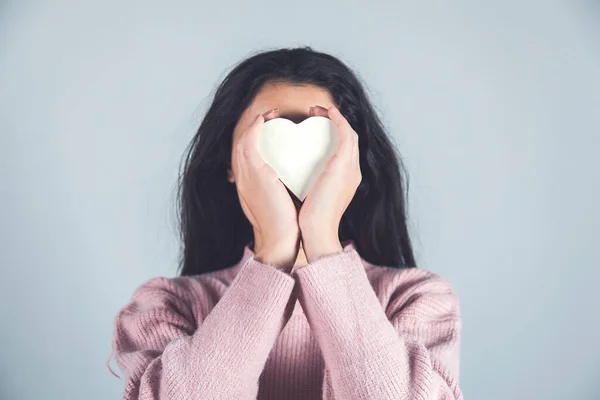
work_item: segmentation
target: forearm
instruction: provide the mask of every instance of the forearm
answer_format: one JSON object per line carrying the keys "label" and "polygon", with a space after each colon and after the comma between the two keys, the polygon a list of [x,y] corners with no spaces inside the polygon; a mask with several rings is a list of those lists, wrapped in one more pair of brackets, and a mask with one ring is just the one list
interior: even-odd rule
{"label": "forearm", "polygon": [[291,296],[295,280],[288,274],[250,259],[240,270],[228,289],[204,318],[200,317],[198,321],[186,311],[186,300],[177,297],[167,279],[158,279],[138,292],[131,304],[117,315],[115,335],[115,356],[126,377],[125,400],[142,399],[226,398],[255,399],[258,389],[258,380],[271,349],[279,333],[291,315],[293,308]]}
{"label": "forearm", "polygon": [[230,287],[203,322],[194,335],[194,347],[201,350],[202,354],[197,357],[197,364],[211,364],[212,376],[218,376],[219,385],[224,385],[228,376],[237,382],[243,377],[250,382],[257,382],[272,347],[283,327],[291,315],[293,304],[289,301],[294,284],[293,278],[288,274],[277,269],[254,260],[249,260],[248,264],[241,269]]}
{"label": "forearm", "polygon": [[462,398],[455,378],[432,355],[423,343],[436,340],[451,349],[458,345],[455,320],[434,322],[407,319],[404,323],[413,324],[417,332],[423,330],[422,334],[404,334],[389,320],[370,283],[357,252],[351,250],[325,256],[296,271],[300,285],[299,299],[322,351],[328,371],[325,384],[331,386],[330,391],[335,393],[335,398],[355,398],[386,399],[409,398],[421,399]]}
{"label": "forearm", "polygon": [[343,251],[343,248],[341,244],[337,233],[337,229],[313,228],[312,229],[304,228],[302,231],[302,241],[303,247],[308,263],[310,263],[322,257]]}

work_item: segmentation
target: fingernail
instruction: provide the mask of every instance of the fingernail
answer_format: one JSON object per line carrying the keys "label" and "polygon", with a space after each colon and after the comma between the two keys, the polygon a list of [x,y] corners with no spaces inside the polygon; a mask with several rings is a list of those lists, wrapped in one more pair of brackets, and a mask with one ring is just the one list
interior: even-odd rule
{"label": "fingernail", "polygon": [[264,117],[262,118],[267,117],[272,114],[278,110],[277,108],[270,110],[261,114]]}

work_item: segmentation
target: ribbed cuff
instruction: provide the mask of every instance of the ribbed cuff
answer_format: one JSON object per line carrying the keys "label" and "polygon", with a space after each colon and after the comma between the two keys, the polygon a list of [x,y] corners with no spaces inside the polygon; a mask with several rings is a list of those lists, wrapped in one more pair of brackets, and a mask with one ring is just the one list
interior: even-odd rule
{"label": "ribbed cuff", "polygon": [[232,287],[236,284],[238,296],[242,296],[245,305],[252,307],[252,306],[261,307],[265,313],[282,308],[287,304],[291,293],[295,284],[295,279],[289,274],[274,267],[255,260],[252,255],[242,267],[231,284]]}
{"label": "ribbed cuff", "polygon": [[358,253],[355,249],[349,248],[339,252],[319,257],[308,264],[295,270],[294,273],[298,277],[301,282],[305,281],[313,287],[318,288],[319,286],[328,285],[335,281],[344,280],[354,277],[358,274],[366,274],[362,261]]}

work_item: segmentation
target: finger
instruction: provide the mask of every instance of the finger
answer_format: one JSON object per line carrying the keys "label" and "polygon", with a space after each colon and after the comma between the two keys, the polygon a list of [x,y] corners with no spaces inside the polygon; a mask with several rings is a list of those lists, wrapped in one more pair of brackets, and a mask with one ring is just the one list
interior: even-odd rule
{"label": "finger", "polygon": [[335,106],[331,106],[328,110],[328,116],[336,126],[339,135],[340,143],[338,148],[340,152],[344,150],[352,149],[353,145],[354,145],[352,135],[354,132],[352,128],[345,118],[341,113]]}
{"label": "finger", "polygon": [[343,128],[345,129],[350,127],[347,121],[336,106],[330,106],[327,111],[328,111],[328,117],[335,123],[337,127],[341,129]]}
{"label": "finger", "polygon": [[352,156],[353,164],[355,167],[358,163],[359,165],[359,142],[357,134],[356,137],[354,141],[353,151]]}
{"label": "finger", "polygon": [[254,122],[247,130],[245,137],[247,141],[245,144],[249,145],[253,144],[258,145],[258,136],[262,127],[263,123],[269,120],[279,117],[280,113],[278,107],[267,111],[257,116]]}
{"label": "finger", "polygon": [[317,105],[316,106],[310,107],[309,110],[309,115],[312,116],[317,116],[328,117],[328,112],[327,108]]}
{"label": "finger", "polygon": [[280,116],[280,112],[278,108],[276,108],[263,113],[264,120],[267,121],[268,121],[275,118],[279,118]]}
{"label": "finger", "polygon": [[254,163],[259,162],[260,158],[261,158],[258,152],[258,139],[262,126],[265,122],[263,114],[259,114],[251,125],[247,129],[239,141],[240,150],[238,155],[239,159],[242,163],[248,161],[246,162]]}
{"label": "finger", "polygon": [[243,151],[245,157],[252,162],[259,162],[263,160],[258,153],[258,137],[262,128],[262,126],[266,121],[279,117],[280,113],[278,108],[276,108],[263,113],[257,117],[255,121],[247,130],[244,136]]}

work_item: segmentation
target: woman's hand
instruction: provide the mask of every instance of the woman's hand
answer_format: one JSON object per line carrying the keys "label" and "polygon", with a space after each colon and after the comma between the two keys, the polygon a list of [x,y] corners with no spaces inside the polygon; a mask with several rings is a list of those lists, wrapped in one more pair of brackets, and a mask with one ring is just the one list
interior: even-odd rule
{"label": "woman's hand", "polygon": [[279,179],[274,169],[264,162],[258,150],[258,137],[262,126],[266,119],[278,117],[278,110],[272,110],[264,114],[259,115],[240,137],[236,145],[237,159],[236,186],[242,208],[246,216],[254,228],[254,249],[255,259],[260,262],[280,266],[285,272],[290,272],[298,255],[300,233],[298,223],[297,209],[284,185]]}
{"label": "woman's hand", "polygon": [[362,179],[359,160],[358,135],[336,107],[332,106],[328,109],[321,107],[311,108],[311,116],[318,115],[328,117],[336,124],[339,137],[339,145],[337,151],[330,159],[310,190],[299,212],[299,225],[301,232],[304,251],[308,262],[325,255],[332,254],[343,250],[338,235],[339,225],[342,215],[350,203]]}

